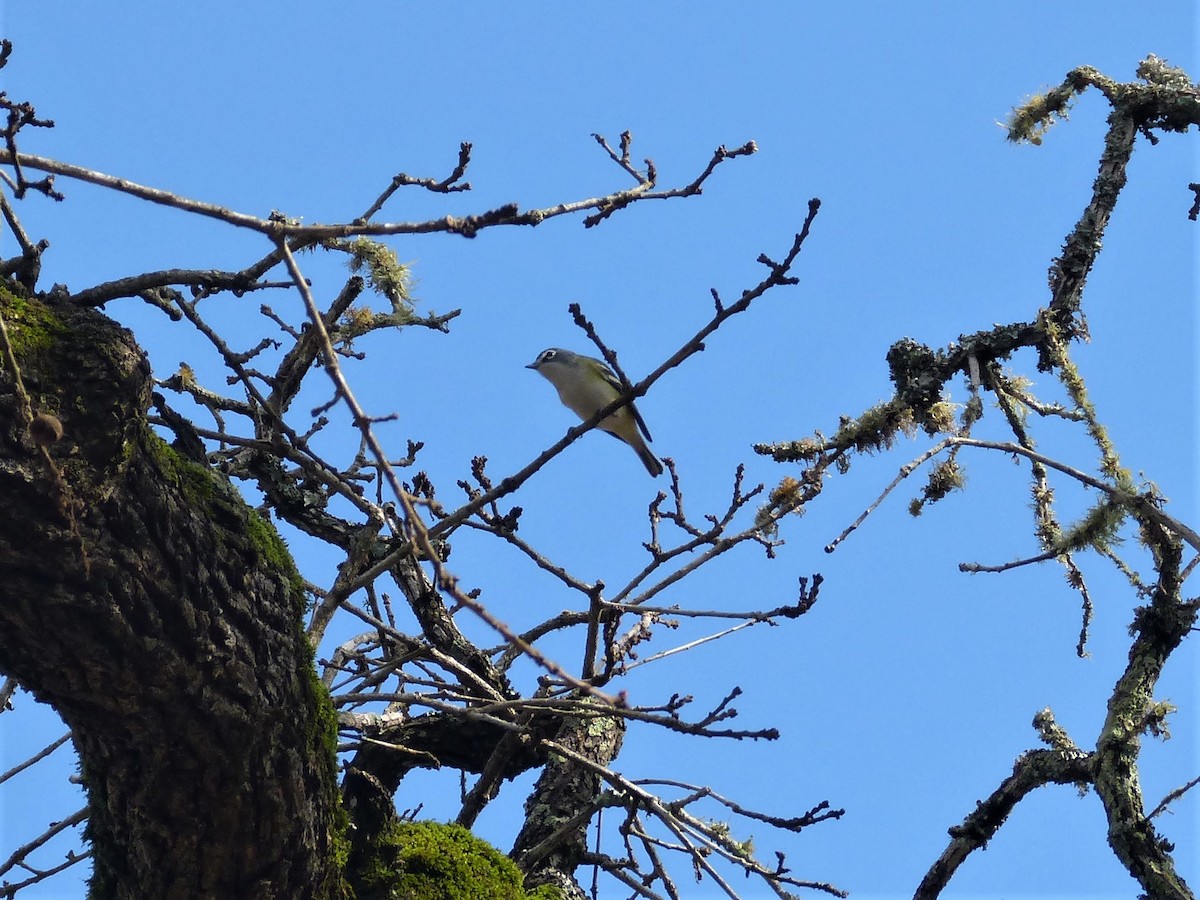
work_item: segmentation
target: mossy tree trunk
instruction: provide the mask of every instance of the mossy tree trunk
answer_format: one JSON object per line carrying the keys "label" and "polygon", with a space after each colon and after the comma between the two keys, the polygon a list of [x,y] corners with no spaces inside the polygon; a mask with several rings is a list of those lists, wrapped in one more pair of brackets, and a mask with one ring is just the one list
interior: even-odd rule
{"label": "mossy tree trunk", "polygon": [[63,422],[64,436],[43,454],[28,435],[29,412],[8,362],[0,370],[0,568],[0,668],[59,712],[72,730],[89,799],[89,834],[94,852],[94,897],[192,898],[324,897],[342,894],[332,711],[313,673],[310,649],[300,627],[303,599],[294,567],[277,536],[220,476],[178,454],[150,432],[146,419],[152,387],[148,366],[129,333],[103,316],[63,300],[47,304],[0,290],[0,306],[33,412],[50,411]]}

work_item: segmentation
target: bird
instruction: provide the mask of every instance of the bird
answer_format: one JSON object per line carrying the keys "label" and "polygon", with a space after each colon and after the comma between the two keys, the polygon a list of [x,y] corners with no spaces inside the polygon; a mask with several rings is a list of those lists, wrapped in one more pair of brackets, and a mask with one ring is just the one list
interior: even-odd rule
{"label": "bird", "polygon": [[[542,375],[555,387],[562,403],[583,420],[589,419],[597,412],[617,399],[624,391],[619,379],[603,361],[561,348],[550,348],[541,352],[533,363],[526,366]],[[646,442],[652,439],[643,419],[631,401],[602,420],[597,427],[632,447],[651,476],[658,477],[664,470],[661,462],[648,447]]]}

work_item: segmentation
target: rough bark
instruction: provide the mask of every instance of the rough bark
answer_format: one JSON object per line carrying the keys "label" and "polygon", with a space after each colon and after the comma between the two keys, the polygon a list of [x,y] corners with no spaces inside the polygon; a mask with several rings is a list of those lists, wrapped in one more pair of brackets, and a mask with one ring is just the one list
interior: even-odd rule
{"label": "rough bark", "polygon": [[[526,886],[552,885],[563,891],[565,896],[581,898],[585,895],[575,879],[575,873],[586,853],[587,827],[598,810],[597,800],[604,786],[596,770],[574,759],[552,753],[526,805],[526,818],[511,854],[526,873]],[[564,718],[555,740],[559,745],[600,767],[608,766],[617,756],[623,743],[625,724],[618,716],[572,716]]]}
{"label": "rough bark", "polygon": [[36,449],[27,431],[28,415],[9,364],[0,371],[0,611],[0,669],[57,709],[72,730],[90,803],[89,836],[96,854],[92,890],[97,897],[196,898],[324,897],[340,893],[333,715],[312,670],[311,653],[300,626],[303,599],[294,567],[274,530],[249,509],[229,484],[204,466],[186,460],[151,433],[145,419],[152,386],[147,362],[129,333],[103,316],[62,299],[46,303],[0,290],[0,305],[34,413],[46,410],[61,418],[65,435],[47,448],[53,464]]}
{"label": "rough bark", "polygon": [[1146,815],[1139,771],[1141,737],[1149,728],[1150,716],[1155,704],[1154,693],[1167,660],[1197,624],[1197,603],[1181,601],[1182,542],[1166,529],[1148,524],[1142,528],[1142,536],[1155,552],[1159,578],[1149,604],[1137,610],[1132,629],[1135,636],[1126,670],[1118,681],[1108,705],[1108,714],[1097,743],[1095,787],[1108,819],[1108,841],[1117,857],[1150,897],[1191,900],[1194,894],[1176,870],[1172,854],[1175,847],[1156,831],[1152,820]]}

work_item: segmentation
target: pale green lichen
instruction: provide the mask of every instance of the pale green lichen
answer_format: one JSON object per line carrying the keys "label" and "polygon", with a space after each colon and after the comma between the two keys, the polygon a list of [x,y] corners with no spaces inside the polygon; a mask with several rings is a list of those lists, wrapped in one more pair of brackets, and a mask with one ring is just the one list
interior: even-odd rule
{"label": "pale green lichen", "polygon": [[366,272],[368,285],[391,301],[394,310],[404,309],[411,314],[410,300],[411,274],[409,268],[400,262],[395,252],[385,244],[366,237],[359,237],[345,246],[351,254],[350,267],[353,272]]}

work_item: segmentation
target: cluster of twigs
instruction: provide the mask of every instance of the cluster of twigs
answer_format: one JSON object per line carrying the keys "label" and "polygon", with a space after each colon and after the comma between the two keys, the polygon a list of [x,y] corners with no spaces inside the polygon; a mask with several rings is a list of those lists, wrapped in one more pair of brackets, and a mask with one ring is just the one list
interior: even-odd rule
{"label": "cluster of twigs", "polygon": [[[271,248],[237,271],[171,269],[120,278],[71,293],[68,302],[92,306],[136,296],[193,327],[219,355],[229,376],[226,388],[202,384],[188,364],[161,381],[151,422],[172,431],[177,452],[256,487],[271,513],[313,538],[340,548],[345,557],[330,585],[307,585],[313,600],[308,636],[317,648],[335,615],[355,616],[365,628],[319,662],[338,712],[350,780],[367,772],[389,794],[412,766],[453,766],[480,773],[458,819],[468,825],[513,772],[543,764],[551,754],[570,759],[608,785],[573,814],[585,822],[612,804],[626,807],[625,840],[640,840],[654,865],[602,856],[592,860],[622,881],[635,880],[648,897],[656,881],[675,897],[674,881],[659,856],[667,844],[647,827],[646,816],[656,821],[701,871],[733,890],[706,858],[714,852],[780,891],[785,885],[836,888],[793,879],[783,862],[763,866],[724,824],[696,817],[686,810],[708,796],[731,812],[793,830],[842,814],[823,803],[809,816],[786,820],[743,809],[705,789],[684,800],[666,801],[553,737],[574,717],[656,726],[701,738],[774,739],[775,728],[729,729],[737,687],[710,711],[686,718],[694,699],[676,694],[659,706],[638,706],[604,688],[628,670],[751,626],[799,616],[815,603],[819,578],[803,581],[797,603],[767,610],[690,610],[653,602],[668,588],[716,557],[749,542],[773,552],[772,524],[789,510],[782,504],[744,525],[734,524],[763,488],[744,489],[739,468],[728,509],[695,524],[685,515],[682,488],[673,466],[670,494],[660,494],[650,507],[649,563],[611,596],[603,583],[584,584],[518,536],[519,507],[500,508],[539,469],[618,406],[646,393],[659,378],[703,349],[705,339],[771,288],[796,283],[790,272],[820,206],[816,200],[781,263],[762,256],[766,276],[729,306],[714,292],[714,316],[674,354],[608,408],[575,428],[521,469],[495,480],[481,457],[473,463],[464,501],[449,510],[423,472],[404,482],[396,470],[414,465],[422,445],[411,441],[404,458],[392,459],[375,432],[376,418],[359,403],[342,361],[359,357],[353,341],[372,331],[416,325],[445,331],[458,312],[422,317],[408,300],[408,271],[377,237],[445,231],[471,237],[484,228],[538,223],[553,217],[591,212],[584,224],[591,227],[634,202],[695,196],[720,163],[756,151],[752,142],[735,149],[718,148],[701,174],[681,188],[659,189],[653,162],[640,172],[630,161],[631,135],[622,134],[619,155],[601,137],[596,138],[637,185],[598,197],[527,211],[512,203],[474,217],[381,223],[376,218],[397,190],[413,186],[438,193],[465,191],[472,146],[463,143],[455,170],[442,180],[400,174],[348,224],[304,225],[279,215],[262,219],[58,161],[19,152],[15,134],[25,125],[45,125],[27,105],[12,105],[3,161],[12,166],[14,196],[33,189],[59,200],[53,177],[74,178],[262,234]],[[558,615],[518,635],[464,587],[444,561],[449,543],[462,527],[495,535],[582,595],[581,612]],[[303,326],[265,303],[259,312],[280,334],[248,348],[234,347],[206,317],[205,300],[225,290],[238,295],[293,289],[303,304]],[[676,616],[734,621],[703,640],[638,659],[638,650]],[[312,248],[346,255],[353,274],[324,302],[297,258]],[[358,451],[345,463],[315,449],[334,405],[345,410],[358,434]],[[566,666],[539,649],[548,635],[583,626],[583,660]],[[331,399],[306,413],[295,410],[298,393],[318,368],[327,373]],[[497,647],[482,649],[465,638],[455,619],[464,610],[484,621],[497,636]],[[23,257],[6,265],[32,290],[44,248],[23,239]],[[531,660],[543,676],[529,697],[509,679],[517,659]],[[617,357],[578,307],[571,308],[575,320],[624,379]],[[213,420],[208,427],[179,412],[165,396],[182,395]],[[402,628],[384,577],[395,584],[418,629]],[[524,849],[522,857],[531,868],[554,851],[558,838]],[[391,311],[381,314],[355,305],[368,289],[386,299]],[[462,737],[473,728],[490,737],[476,746]],[[662,530],[668,522],[682,535],[673,546]],[[27,180],[30,170],[48,173],[41,183]],[[13,231],[20,225],[5,205]]]}
{"label": "cluster of twigs", "polygon": [[[939,440],[905,465],[873,504],[825,549],[832,553],[901,483],[935,459],[920,497],[911,504],[913,513],[965,486],[960,450],[969,447],[1007,454],[1028,464],[1038,553],[1000,564],[962,563],[965,572],[997,572],[1057,560],[1083,601],[1077,654],[1084,657],[1094,603],[1076,556],[1090,550],[1111,562],[1145,604],[1136,610],[1128,667],[1112,690],[1107,720],[1093,751],[1079,749],[1046,709],[1035,715],[1034,726],[1049,749],[1034,749],[1018,758],[1012,774],[950,833],[951,842],[915,891],[918,898],[936,898],[971,852],[985,847],[1017,803],[1036,787],[1055,783],[1094,788],[1105,809],[1113,851],[1151,897],[1190,897],[1192,893],[1176,872],[1169,844],[1150,821],[1197,782],[1181,787],[1151,811],[1144,807],[1136,762],[1142,734],[1160,734],[1170,705],[1153,701],[1153,691],[1168,657],[1196,625],[1200,601],[1182,597],[1182,584],[1200,561],[1200,534],[1164,510],[1166,499],[1152,482],[1139,486],[1123,465],[1070,354],[1072,344],[1088,337],[1082,304],[1083,291],[1126,178],[1126,170],[1138,135],[1156,143],[1155,131],[1183,132],[1200,123],[1200,89],[1181,71],[1152,56],[1138,66],[1139,83],[1121,84],[1088,67],[1072,70],[1060,86],[1016,109],[1009,123],[1010,140],[1038,142],[1075,96],[1092,87],[1102,92],[1113,108],[1092,196],[1050,270],[1050,300],[1033,321],[1007,324],[969,335],[938,351],[905,338],[890,349],[888,359],[896,392],[893,398],[853,419],[845,418],[836,434],[756,447],[759,452],[803,465],[800,483],[834,465],[847,472],[852,454],[890,448],[898,437],[920,428]],[[1080,424],[1099,455],[1095,474],[1037,451],[1029,414]],[[1042,402],[1001,364],[1026,347],[1036,352],[1039,370],[1056,375],[1067,402]],[[1098,493],[1094,505],[1073,523],[1062,523],[1056,508],[1052,472]],[[1116,550],[1120,532],[1130,526],[1150,555],[1153,574],[1142,574]],[[972,435],[983,416],[985,394],[991,394],[1011,438],[982,439]],[[948,383],[957,376],[965,379],[969,396],[958,412],[948,400]],[[1184,564],[1185,547],[1193,556]]]}

